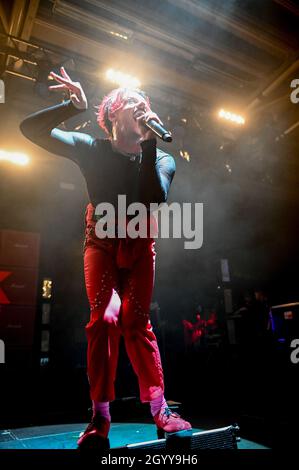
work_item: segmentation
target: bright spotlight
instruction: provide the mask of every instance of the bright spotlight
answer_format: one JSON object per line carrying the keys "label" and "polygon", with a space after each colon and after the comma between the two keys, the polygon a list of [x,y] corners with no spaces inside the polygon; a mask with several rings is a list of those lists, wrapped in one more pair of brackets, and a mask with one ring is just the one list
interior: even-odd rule
{"label": "bright spotlight", "polygon": [[218,117],[232,122],[239,125],[244,125],[245,123],[245,119],[243,116],[232,113],[223,109],[221,109],[218,113]]}
{"label": "bright spotlight", "polygon": [[128,36],[123,34],[117,33],[119,32],[110,31],[110,34],[114,36],[124,40],[128,40]]}
{"label": "bright spotlight", "polygon": [[190,155],[188,151],[184,150],[180,150],[180,156],[187,161],[190,162]]}
{"label": "bright spotlight", "polygon": [[15,164],[24,166],[28,164],[29,163],[29,159],[27,155],[25,154],[13,152],[9,152],[2,150],[0,150],[0,160],[8,161]]}
{"label": "bright spotlight", "polygon": [[113,69],[109,69],[106,73],[106,78],[110,81],[122,87],[133,88],[140,88],[141,84],[141,82],[137,78],[119,71]]}

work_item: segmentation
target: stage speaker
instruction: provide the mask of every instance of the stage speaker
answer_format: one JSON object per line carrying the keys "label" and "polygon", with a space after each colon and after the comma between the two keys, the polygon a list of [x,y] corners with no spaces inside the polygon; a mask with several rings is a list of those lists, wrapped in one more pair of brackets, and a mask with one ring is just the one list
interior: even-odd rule
{"label": "stage speaker", "polygon": [[9,230],[0,230],[0,265],[9,266],[15,266],[31,268],[37,267],[39,259],[39,254],[40,236],[38,233],[24,232]]}
{"label": "stage speaker", "polygon": [[7,347],[28,347],[33,345],[36,310],[35,306],[0,305],[0,326],[1,338]]}
{"label": "stage speaker", "polygon": [[124,447],[120,447],[116,449],[111,449],[111,453],[115,452],[119,453],[121,449],[125,449],[129,452],[142,452],[163,453],[161,452],[172,453],[195,452],[202,450],[213,449],[237,449],[237,445],[239,428],[237,425],[232,425],[225,427],[211,430],[192,433],[191,435],[183,437],[168,437],[165,439],[153,440],[134,444],[130,444]]}
{"label": "stage speaker", "polygon": [[8,304],[28,306],[27,305],[36,305],[37,283],[37,279],[38,273],[36,269],[32,269],[15,267],[0,267],[0,305],[10,305]]}
{"label": "stage speaker", "polygon": [[206,449],[237,449],[238,433],[239,429],[238,426],[230,426],[226,427],[202,432],[194,433],[190,441],[190,450],[194,451]]}
{"label": "stage speaker", "polygon": [[36,308],[39,253],[40,237],[39,233],[26,232],[11,230],[0,230],[0,337],[5,347],[5,363],[8,365],[16,365],[17,367],[30,366],[33,364],[34,356],[34,339],[36,320]]}

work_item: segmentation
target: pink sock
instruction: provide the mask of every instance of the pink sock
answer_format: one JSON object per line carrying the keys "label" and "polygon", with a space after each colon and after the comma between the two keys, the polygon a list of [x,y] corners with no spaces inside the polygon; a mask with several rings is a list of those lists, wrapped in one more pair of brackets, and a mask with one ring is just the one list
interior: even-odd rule
{"label": "pink sock", "polygon": [[159,413],[161,409],[163,409],[167,408],[167,403],[165,399],[163,394],[150,401],[150,405],[151,413],[153,417],[158,413]]}
{"label": "pink sock", "polygon": [[111,421],[111,418],[109,408],[110,403],[108,402],[102,402],[92,401],[93,407],[93,416],[96,414],[100,414],[98,415],[102,416],[108,420]]}

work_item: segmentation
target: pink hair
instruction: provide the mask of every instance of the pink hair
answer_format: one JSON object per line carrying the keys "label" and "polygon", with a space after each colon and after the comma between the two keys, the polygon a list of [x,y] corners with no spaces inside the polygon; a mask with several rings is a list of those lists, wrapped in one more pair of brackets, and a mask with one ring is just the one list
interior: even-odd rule
{"label": "pink hair", "polygon": [[97,121],[100,127],[110,136],[112,128],[110,117],[111,114],[120,109],[124,106],[125,102],[124,95],[129,91],[134,91],[141,95],[142,97],[146,99],[147,103],[150,104],[148,97],[146,96],[144,92],[138,89],[131,90],[127,88],[118,88],[112,90],[109,94],[105,96],[100,104],[97,108]]}

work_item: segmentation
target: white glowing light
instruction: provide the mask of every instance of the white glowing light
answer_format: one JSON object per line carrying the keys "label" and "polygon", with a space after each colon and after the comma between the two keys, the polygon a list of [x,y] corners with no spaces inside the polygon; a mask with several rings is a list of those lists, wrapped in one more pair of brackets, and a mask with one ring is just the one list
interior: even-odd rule
{"label": "white glowing light", "polygon": [[188,151],[184,150],[180,150],[180,155],[181,157],[189,162],[190,160],[190,155]]}
{"label": "white glowing light", "polygon": [[122,87],[135,88],[140,88],[141,84],[141,82],[137,78],[119,71],[113,69],[109,69],[106,73],[106,78],[112,82]]}
{"label": "white glowing light", "polygon": [[29,162],[29,158],[26,154],[13,152],[9,152],[1,150],[0,151],[0,160],[8,161],[15,164],[21,165],[23,166],[28,164]]}
{"label": "white glowing light", "polygon": [[222,118],[235,123],[239,125],[244,125],[245,123],[245,119],[243,116],[232,113],[223,109],[221,109],[218,113],[218,117]]}
{"label": "white glowing light", "polygon": [[128,40],[128,36],[112,31],[110,31],[110,34],[117,37],[121,39]]}

